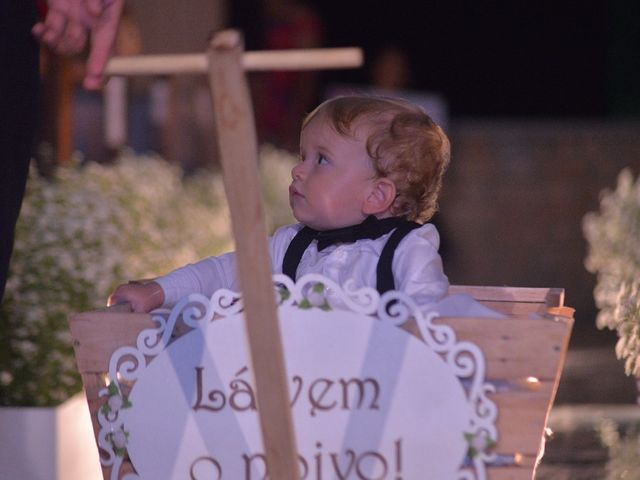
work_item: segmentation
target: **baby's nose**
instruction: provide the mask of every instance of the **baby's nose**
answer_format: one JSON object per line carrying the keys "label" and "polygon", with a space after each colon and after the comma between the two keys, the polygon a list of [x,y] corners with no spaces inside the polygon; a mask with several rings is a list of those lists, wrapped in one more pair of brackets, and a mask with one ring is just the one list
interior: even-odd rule
{"label": "baby's nose", "polygon": [[301,179],[303,170],[302,167],[302,162],[296,165],[292,168],[291,173],[292,179],[297,180]]}

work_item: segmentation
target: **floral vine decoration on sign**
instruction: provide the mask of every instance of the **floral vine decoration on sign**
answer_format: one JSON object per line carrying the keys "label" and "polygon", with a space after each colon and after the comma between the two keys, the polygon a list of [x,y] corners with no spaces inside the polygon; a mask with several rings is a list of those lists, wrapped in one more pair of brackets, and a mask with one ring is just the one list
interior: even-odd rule
{"label": "floral vine decoration on sign", "polygon": [[[325,311],[330,311],[331,307],[327,298],[327,287],[321,282],[316,282],[311,285],[303,299],[296,305],[303,310],[307,310],[315,307]],[[278,287],[278,303],[281,303],[289,299],[291,294],[289,290],[283,286]]]}
{"label": "floral vine decoration on sign", "polygon": [[464,433],[464,436],[469,446],[467,454],[469,458],[473,459],[480,454],[490,453],[496,445],[496,441],[492,439],[489,433],[485,430],[481,430],[474,433]]}
{"label": "floral vine decoration on sign", "polygon": [[[121,410],[130,408],[132,405],[128,398],[123,395],[119,385],[115,380],[111,380],[107,388],[108,399],[100,409],[101,413],[108,419],[116,419]],[[129,433],[123,429],[124,427],[121,423],[120,426],[112,429],[106,438],[111,444],[116,455],[120,457],[124,457],[126,453],[126,449]]]}

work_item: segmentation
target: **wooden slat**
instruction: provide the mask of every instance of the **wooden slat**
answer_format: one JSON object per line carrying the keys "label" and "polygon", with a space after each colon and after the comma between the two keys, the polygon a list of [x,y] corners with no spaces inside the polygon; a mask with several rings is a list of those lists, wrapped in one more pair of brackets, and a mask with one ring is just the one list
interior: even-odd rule
{"label": "wooden slat", "polygon": [[[322,70],[360,67],[363,62],[363,54],[361,48],[347,47],[348,48],[298,49],[245,52],[241,58],[242,67],[246,71],[282,70]],[[117,57],[112,58],[107,65],[106,74],[116,76],[154,75],[197,74],[206,74],[208,70],[208,62],[206,54],[196,53],[194,54],[148,55]]]}
{"label": "wooden slat", "polygon": [[[500,435],[496,450],[502,453],[521,454],[529,458],[536,458],[541,450],[545,425],[556,393],[573,323],[573,318],[533,319],[526,317],[510,317],[501,319],[483,318],[441,318],[433,321],[438,324],[446,324],[455,329],[457,341],[470,341],[482,349],[485,360],[487,382],[495,384],[497,392],[490,396],[498,408],[497,427]],[[520,467],[507,474],[503,469],[499,475],[513,475],[499,478],[532,478],[533,468]]]}
{"label": "wooden slat", "polygon": [[290,480],[299,478],[297,454],[289,401],[288,387],[271,271],[271,263],[267,245],[267,232],[257,165],[258,155],[255,125],[248,87],[242,64],[243,45],[239,31],[227,30],[217,34],[208,46],[209,78],[213,101],[213,108],[224,175],[223,179],[231,216],[236,249],[236,262],[241,286],[250,356],[255,379],[256,393],[262,436],[270,478]]}
{"label": "wooden slat", "polygon": [[533,467],[528,465],[526,466],[500,467],[490,467],[488,470],[488,478],[491,480],[532,480],[533,476]]}
{"label": "wooden slat", "polygon": [[54,70],[58,76],[57,81],[57,88],[55,105],[56,113],[55,125],[56,127],[56,137],[55,141],[56,151],[56,164],[68,164],[71,159],[73,148],[73,94],[76,82],[72,59],[57,56],[52,60],[58,64],[58,67]]}
{"label": "wooden slat", "polygon": [[546,304],[537,302],[512,302],[500,301],[480,300],[479,302],[485,306],[505,315],[512,316],[524,316],[526,317],[530,315],[540,317],[546,314],[549,308]]}
{"label": "wooden slat", "polygon": [[533,393],[519,392],[504,393],[489,396],[497,404],[499,413],[497,423],[499,438],[496,450],[501,452],[518,453],[536,457],[540,449],[546,423],[546,412],[550,404],[554,387],[553,382],[546,382],[543,388],[546,392],[537,392]]}
{"label": "wooden slat", "polygon": [[520,318],[443,318],[435,319],[434,323],[451,325],[455,330],[458,341],[469,341],[483,348],[488,378],[496,378],[517,380],[532,376],[542,379],[554,379],[558,370],[558,363],[567,347],[568,337],[573,323],[571,319],[560,319],[556,320]]}
{"label": "wooden slat", "polygon": [[108,370],[109,360],[113,352],[118,348],[125,345],[135,346],[138,333],[144,329],[154,327],[155,324],[149,314],[127,313],[112,311],[102,311],[74,315],[69,321],[78,367],[80,374],[104,372]]}
{"label": "wooden slat", "polygon": [[451,285],[449,289],[449,294],[467,294],[479,301],[529,302],[534,302],[546,304],[548,306],[562,306],[564,302],[564,290],[560,288],[541,288],[482,286],[473,286]]}
{"label": "wooden slat", "polygon": [[[97,413],[106,401],[106,397],[99,397],[99,392],[107,386],[105,380],[108,372],[111,355],[118,348],[125,346],[135,347],[138,334],[145,329],[156,326],[149,314],[131,313],[128,306],[118,305],[97,311],[77,314],[68,319],[78,368],[81,374],[97,445],[100,428]],[[121,477],[128,472],[135,472],[129,461],[125,461],[120,470]],[[111,467],[101,466],[104,480],[111,478]]]}

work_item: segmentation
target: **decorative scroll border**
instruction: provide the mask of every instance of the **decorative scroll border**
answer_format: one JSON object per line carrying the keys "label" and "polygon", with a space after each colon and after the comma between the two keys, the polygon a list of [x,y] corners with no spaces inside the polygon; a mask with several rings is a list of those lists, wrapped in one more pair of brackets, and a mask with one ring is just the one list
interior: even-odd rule
{"label": "decorative scroll border", "polygon": [[[463,386],[472,409],[471,430],[465,434],[469,447],[467,461],[461,467],[455,480],[487,480],[486,466],[499,460],[497,455],[489,452],[499,438],[496,425],[497,407],[486,395],[495,391],[494,386],[485,382],[485,363],[482,351],[472,342],[457,342],[454,330],[450,326],[434,324],[433,319],[439,315],[432,311],[426,316],[409,296],[398,291],[389,291],[380,296],[376,290],[368,287],[356,289],[351,281],[342,286],[319,274],[307,274],[295,282],[285,275],[273,275],[276,299],[279,306],[297,306],[301,308],[321,308],[327,310],[345,310],[371,316],[397,327],[414,318],[424,341],[451,368]],[[111,480],[118,480],[125,455],[128,433],[119,414],[121,410],[130,406],[121,386],[125,384],[132,386],[151,361],[171,343],[176,326],[180,320],[191,329],[203,328],[215,318],[231,316],[239,313],[243,310],[242,299],[238,293],[220,288],[210,299],[200,294],[191,294],[181,300],[171,310],[161,309],[151,312],[156,327],[139,332],[135,347],[126,346],[116,349],[111,356],[108,373],[110,384],[99,392],[99,397],[107,397],[105,405],[98,413],[99,430],[98,443],[102,451],[101,464],[105,467],[111,467]],[[136,473],[126,473],[122,480],[135,480],[140,478]]]}

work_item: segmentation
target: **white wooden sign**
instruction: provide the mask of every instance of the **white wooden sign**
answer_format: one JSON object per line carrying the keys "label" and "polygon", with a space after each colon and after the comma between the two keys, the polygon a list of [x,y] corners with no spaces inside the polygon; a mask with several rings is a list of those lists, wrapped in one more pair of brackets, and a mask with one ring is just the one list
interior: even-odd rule
{"label": "white wooden sign", "polygon": [[[305,479],[486,479],[485,465],[493,459],[490,448],[497,438],[495,405],[485,396],[492,388],[484,380],[484,360],[478,347],[467,342],[457,342],[451,327],[433,324],[431,317],[424,317],[410,299],[397,291],[380,296],[372,289],[344,290],[320,275],[307,275],[294,284],[284,276],[273,277],[279,286],[279,316],[301,477]],[[241,302],[234,293],[221,289],[210,299],[191,294],[171,311],[154,313],[158,328],[140,332],[137,347],[122,347],[114,352],[110,366],[111,386],[100,393],[110,398],[99,414],[101,447],[109,454],[102,463],[112,466],[112,478],[117,478],[123,457],[127,454],[137,472],[124,478],[161,479],[267,479],[265,455],[260,434],[253,378],[245,344]],[[423,340],[398,327],[412,317],[416,320]],[[181,321],[193,329],[172,341],[173,329]]]}

